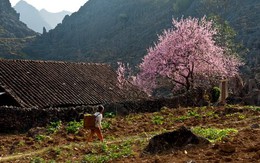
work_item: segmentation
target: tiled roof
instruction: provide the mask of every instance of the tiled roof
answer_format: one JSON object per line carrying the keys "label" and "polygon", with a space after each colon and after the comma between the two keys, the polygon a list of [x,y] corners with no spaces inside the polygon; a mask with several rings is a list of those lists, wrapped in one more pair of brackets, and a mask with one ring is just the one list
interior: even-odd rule
{"label": "tiled roof", "polygon": [[117,102],[125,99],[124,92],[116,86],[116,73],[109,65],[105,64],[83,63],[64,62],[46,61],[16,60],[0,60],[0,86],[10,95],[23,107],[30,107],[34,106],[43,107],[57,106],[74,105],[93,105],[103,103]]}

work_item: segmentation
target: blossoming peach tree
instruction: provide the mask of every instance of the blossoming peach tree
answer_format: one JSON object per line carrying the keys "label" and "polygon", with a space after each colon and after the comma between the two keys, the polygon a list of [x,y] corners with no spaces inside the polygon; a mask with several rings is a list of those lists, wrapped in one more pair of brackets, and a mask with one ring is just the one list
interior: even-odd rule
{"label": "blossoming peach tree", "polygon": [[[179,20],[173,19],[172,23],[174,27],[163,31],[162,35],[158,35],[158,42],[152,47],[148,48],[148,53],[142,60],[139,66],[139,73],[134,77],[132,77],[132,83],[143,89],[143,90],[149,94],[157,87],[157,79],[160,77],[170,79],[174,84],[173,90],[178,90],[182,89],[189,90],[194,88],[202,84],[207,84],[207,81],[231,77],[238,74],[239,67],[243,64],[235,55],[226,55],[225,51],[229,49],[219,46],[215,42],[214,37],[217,33],[217,29],[214,29],[212,21],[207,21],[205,17],[199,19],[190,17],[186,19],[182,18]],[[118,74],[118,80],[121,84],[126,80],[123,75],[126,70],[125,66],[119,63]]]}

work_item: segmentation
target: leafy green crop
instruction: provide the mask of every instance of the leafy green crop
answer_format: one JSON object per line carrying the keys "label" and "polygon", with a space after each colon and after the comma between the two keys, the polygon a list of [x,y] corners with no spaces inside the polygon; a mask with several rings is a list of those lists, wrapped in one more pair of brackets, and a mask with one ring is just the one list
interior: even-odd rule
{"label": "leafy green crop", "polygon": [[45,163],[45,160],[43,158],[39,157],[34,157],[36,158],[31,158],[33,159],[29,162],[32,163]]}
{"label": "leafy green crop", "polygon": [[206,138],[210,141],[212,142],[221,141],[225,136],[226,138],[229,134],[233,133],[237,133],[238,131],[238,130],[230,128],[222,129],[212,128],[208,128],[196,127],[191,130],[196,134]]}
{"label": "leafy green crop", "polygon": [[78,130],[83,127],[83,122],[72,121],[68,123],[66,128],[65,128],[68,133],[76,134],[80,131]]}
{"label": "leafy green crop", "polygon": [[108,112],[104,114],[104,117],[107,118],[113,118],[117,115],[113,112]]}
{"label": "leafy green crop", "polygon": [[57,121],[55,122],[51,122],[47,127],[47,132],[50,133],[55,133],[61,128],[62,122],[61,121]]}
{"label": "leafy green crop", "polygon": [[156,116],[152,117],[152,123],[158,125],[162,125],[164,122],[164,117],[163,116],[155,115]]}
{"label": "leafy green crop", "polygon": [[190,111],[192,110],[188,111],[187,116],[192,117],[197,117],[195,118],[200,117],[202,116],[195,111]]}
{"label": "leafy green crop", "polygon": [[102,127],[105,131],[105,129],[110,129],[111,127],[111,123],[107,121],[103,121],[102,123]]}
{"label": "leafy green crop", "polygon": [[38,141],[43,141],[46,137],[46,135],[39,134],[35,136],[35,140]]}
{"label": "leafy green crop", "polygon": [[[83,162],[94,162],[101,163],[111,161],[115,159],[121,158],[122,157],[126,157],[132,155],[133,153],[131,142],[130,142],[127,141],[120,144],[110,144],[108,145],[103,143],[100,147],[102,151],[102,153],[96,153],[92,152],[92,154],[87,154],[82,161]],[[99,148],[98,146],[97,148]]]}

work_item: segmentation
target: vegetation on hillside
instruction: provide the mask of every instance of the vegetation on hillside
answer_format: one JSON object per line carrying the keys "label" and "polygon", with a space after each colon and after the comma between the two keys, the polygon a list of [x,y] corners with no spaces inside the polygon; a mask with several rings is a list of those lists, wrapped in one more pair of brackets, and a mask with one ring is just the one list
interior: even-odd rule
{"label": "vegetation on hillside", "polygon": [[159,1],[153,0],[136,0],[130,1],[114,0],[110,1],[98,0],[90,0],[77,12],[70,16],[66,16],[62,23],[45,35],[43,35],[36,40],[26,51],[32,58],[52,59],[63,60],[84,60],[88,62],[98,62],[115,63],[120,60],[128,61],[132,65],[137,65],[141,58],[146,52],[146,48],[153,43],[157,34],[161,32],[163,28],[170,27],[170,23],[173,13],[172,4],[173,6],[173,0],[168,1],[168,0]]}
{"label": "vegetation on hillside", "polygon": [[31,38],[36,34],[33,30],[29,29],[23,22],[19,21],[19,14],[12,8],[10,3],[9,0],[1,0],[0,5],[0,57],[3,58],[13,58],[11,59],[18,58],[22,58],[25,54],[21,52],[24,47],[25,47],[27,43],[31,42],[32,40]]}
{"label": "vegetation on hillside", "polygon": [[[129,1],[121,0],[113,0],[109,1],[103,0],[90,0],[75,13],[70,16],[66,16],[62,23],[52,30],[38,37],[31,43],[21,50],[19,48],[14,50],[16,54],[21,55],[26,54],[27,59],[54,60],[80,61],[91,62],[102,62],[112,64],[115,68],[118,61],[129,63],[133,69],[141,62],[141,58],[147,53],[147,49],[153,45],[157,38],[157,34],[161,34],[163,30],[171,27],[171,20],[188,16],[200,18],[205,15],[209,18],[213,18],[217,22],[216,26],[221,27],[223,34],[218,43],[228,45],[233,52],[246,57],[245,61],[246,65],[243,70],[248,77],[255,77],[249,74],[259,73],[258,65],[259,55],[259,23],[260,17],[259,0],[251,0],[245,1],[241,0],[235,1],[213,0],[200,0],[196,1],[192,0],[133,0]],[[9,0],[1,1],[0,20],[0,37],[21,37],[30,36],[35,34],[19,21],[19,15],[12,9]],[[4,58],[16,58],[12,53],[7,50],[1,50],[0,56]],[[3,46],[8,45],[8,43],[4,43]],[[14,46],[13,49],[21,46]],[[237,42],[232,42],[234,38]],[[9,49],[7,46],[3,49]]]}
{"label": "vegetation on hillside", "polygon": [[[181,1],[179,0],[134,0],[130,1],[114,0],[110,1],[100,0],[90,0],[77,12],[70,16],[66,16],[62,23],[48,33],[38,38],[32,45],[27,47],[25,51],[31,58],[44,59],[67,60],[94,62],[102,62],[111,63],[115,65],[117,61],[121,61],[129,63],[133,67],[142,61],[140,60],[146,53],[147,48],[153,45],[157,37],[157,34],[161,34],[162,30],[170,27],[172,18],[186,17],[190,16],[199,18],[206,14],[209,17],[216,15],[237,31],[236,41],[245,43],[245,47],[251,49],[250,53],[255,57],[257,49],[254,42],[250,43],[247,41],[257,40],[257,20],[259,17],[255,15],[258,11],[259,1],[254,0],[239,2],[216,0],[207,1],[203,0],[196,1],[190,0]],[[241,14],[247,15],[250,19],[241,18]],[[251,32],[246,35],[243,34],[250,28]],[[244,23],[250,24],[251,27],[247,26],[243,26]]]}
{"label": "vegetation on hillside", "polygon": [[0,38],[0,58],[11,59],[20,59],[27,58],[26,54],[21,52],[24,47],[29,43],[33,41],[36,38],[32,36],[33,37],[17,38]]}
{"label": "vegetation on hillside", "polygon": [[19,14],[12,8],[10,3],[9,0],[1,0],[0,5],[0,38],[21,38],[35,35],[35,32],[28,28],[25,24],[20,21],[19,20]]}

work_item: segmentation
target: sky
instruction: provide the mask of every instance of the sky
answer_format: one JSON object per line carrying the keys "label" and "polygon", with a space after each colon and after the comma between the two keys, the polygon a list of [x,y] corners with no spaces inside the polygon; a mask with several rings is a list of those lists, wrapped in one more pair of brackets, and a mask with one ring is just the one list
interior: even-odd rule
{"label": "sky", "polygon": [[[39,10],[43,9],[43,8],[50,12],[59,12],[64,10],[72,12],[75,12],[88,1],[86,0],[23,0],[25,1],[33,6]],[[10,0],[10,4],[11,2],[12,6],[15,6],[16,3],[20,1],[21,0]]]}

